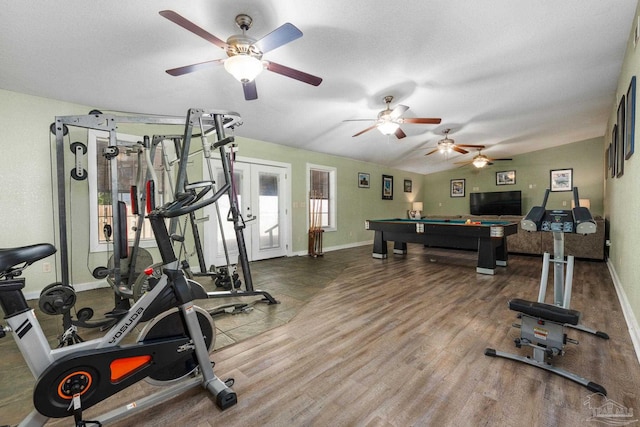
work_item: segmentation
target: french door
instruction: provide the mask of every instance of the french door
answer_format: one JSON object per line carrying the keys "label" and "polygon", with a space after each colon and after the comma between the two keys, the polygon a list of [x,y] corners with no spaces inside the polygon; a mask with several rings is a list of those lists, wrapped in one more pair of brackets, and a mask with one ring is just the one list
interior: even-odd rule
{"label": "french door", "polygon": [[[287,172],[287,168],[253,163],[235,162],[233,166],[233,189],[245,226],[243,233],[249,261],[285,256],[288,249],[289,221]],[[229,197],[224,195],[214,204],[205,208],[205,216],[209,218],[204,227],[204,244],[205,258],[217,266],[237,264],[239,253],[234,224],[231,220]],[[214,168],[215,183],[225,183],[224,176],[221,168]]]}

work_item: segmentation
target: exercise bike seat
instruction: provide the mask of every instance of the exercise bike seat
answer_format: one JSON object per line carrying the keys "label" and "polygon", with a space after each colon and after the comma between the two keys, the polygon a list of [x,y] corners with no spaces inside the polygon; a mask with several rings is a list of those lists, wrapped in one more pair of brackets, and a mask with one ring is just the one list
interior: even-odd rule
{"label": "exercise bike seat", "polygon": [[513,299],[509,301],[509,309],[534,317],[540,318],[544,320],[555,322],[563,324],[577,325],[580,321],[581,313],[575,310],[562,308],[554,305],[520,299]]}
{"label": "exercise bike seat", "polygon": [[52,244],[44,243],[21,247],[0,249],[0,273],[4,273],[10,271],[11,268],[19,264],[25,263],[29,264],[49,256],[56,252],[56,248]]}

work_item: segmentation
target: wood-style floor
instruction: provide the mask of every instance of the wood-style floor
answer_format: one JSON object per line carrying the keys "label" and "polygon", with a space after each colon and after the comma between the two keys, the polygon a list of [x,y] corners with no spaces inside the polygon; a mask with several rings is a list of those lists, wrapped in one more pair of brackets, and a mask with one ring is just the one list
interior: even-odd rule
{"label": "wood-style floor", "polygon": [[[606,402],[574,382],[518,362],[484,356],[486,346],[529,356],[530,348],[515,349],[513,342],[520,332],[511,326],[517,315],[506,307],[510,298],[537,298],[542,258],[510,255],[509,265],[494,276],[475,274],[475,253],[427,249],[411,244],[408,255],[379,260],[371,258],[370,246],[331,252],[320,258],[291,258],[255,263],[254,276],[257,285],[270,290],[280,279],[290,285],[272,293],[284,303],[277,306],[258,306],[258,323],[265,322],[264,328],[253,325],[254,336],[242,338],[211,353],[217,375],[224,379],[233,376],[239,404],[221,412],[208,394],[200,389],[189,391],[153,409],[116,424],[120,426],[192,425],[197,426],[481,426],[570,426],[601,425],[593,418],[595,408]],[[607,341],[582,332],[568,331],[569,337],[580,340],[580,345],[567,344],[565,355],[552,362],[608,388],[609,405],[640,412],[640,367],[605,263],[579,260],[575,264],[572,308],[582,311],[584,324],[609,333],[611,339]],[[148,394],[152,386],[142,383],[86,412],[87,419],[97,412]],[[14,371],[0,359],[1,389],[10,386]],[[304,272],[300,280],[312,291],[300,298],[291,279]],[[0,424],[18,421],[4,419],[12,408],[5,397],[0,403]],[[52,421],[51,425],[70,425],[70,419]]]}

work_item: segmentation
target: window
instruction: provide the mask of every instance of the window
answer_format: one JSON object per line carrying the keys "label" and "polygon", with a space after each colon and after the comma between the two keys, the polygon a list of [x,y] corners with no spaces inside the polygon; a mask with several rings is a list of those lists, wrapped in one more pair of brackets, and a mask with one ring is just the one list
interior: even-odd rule
{"label": "window", "polygon": [[308,192],[308,210],[309,214],[308,218],[309,226],[317,226],[321,227],[326,231],[334,231],[337,229],[336,216],[336,202],[337,198],[336,187],[336,168],[307,164],[308,176],[307,186]]}
{"label": "window", "polygon": [[[108,132],[89,130],[88,135],[89,186],[90,198],[90,251],[95,252],[107,250],[112,238],[108,241],[104,231],[105,224],[113,227],[112,218],[112,194],[110,170],[110,161],[117,161],[118,177],[118,188],[115,196],[120,201],[125,202],[127,210],[127,220],[128,240],[132,244],[134,240],[138,222],[138,215],[133,214],[131,191],[133,185],[138,185],[138,193],[145,190],[145,185],[140,186],[136,181],[138,176],[138,168],[142,168],[141,175],[146,183],[147,168],[144,153],[138,153],[139,142],[142,138],[132,135],[118,134],[117,139],[119,154],[112,160],[107,160],[103,153],[104,148],[109,147],[109,136]],[[155,205],[162,204],[165,185],[162,170],[162,143],[156,149],[153,162],[159,182],[155,182],[158,198]],[[146,217],[142,225],[140,238],[142,246],[154,246],[153,233]],[[139,206],[140,215],[145,215],[145,206]]]}

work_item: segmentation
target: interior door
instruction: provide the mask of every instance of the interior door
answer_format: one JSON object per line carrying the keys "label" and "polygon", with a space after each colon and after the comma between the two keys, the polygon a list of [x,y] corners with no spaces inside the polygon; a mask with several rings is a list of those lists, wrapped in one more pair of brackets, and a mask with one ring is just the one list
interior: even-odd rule
{"label": "interior door", "polygon": [[[286,177],[285,168],[240,162],[234,162],[233,167],[233,188],[245,227],[243,233],[249,261],[285,256],[287,252],[287,216],[286,199],[283,192]],[[204,215],[209,218],[204,227],[204,251],[207,262],[219,266],[238,263],[239,252],[233,223],[231,217],[229,199],[225,194],[214,204],[205,208]],[[225,183],[222,168],[214,168],[215,183]]]}

